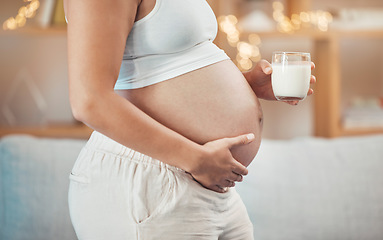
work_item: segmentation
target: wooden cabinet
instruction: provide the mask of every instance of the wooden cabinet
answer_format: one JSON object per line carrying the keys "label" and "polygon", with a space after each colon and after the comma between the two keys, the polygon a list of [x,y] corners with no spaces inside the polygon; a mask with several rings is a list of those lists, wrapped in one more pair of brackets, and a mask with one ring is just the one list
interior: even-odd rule
{"label": "wooden cabinet", "polygon": [[[312,54],[316,64],[316,68],[314,72],[318,80],[314,87],[315,94],[314,113],[314,132],[315,136],[324,137],[331,137],[383,133],[383,128],[361,128],[347,129],[343,127],[342,120],[341,97],[342,79],[340,45],[342,39],[348,38],[357,39],[383,39],[383,30],[361,30],[349,31],[331,30],[327,32],[323,32],[313,29],[303,29],[290,34],[276,32],[256,32],[263,41],[274,38],[290,40],[293,41],[298,38],[306,38],[313,42],[313,50]],[[242,16],[238,8],[239,4],[246,4],[246,0],[218,0],[212,6],[217,16],[232,14],[236,15],[239,20]],[[302,6],[308,8],[310,5],[310,1],[302,0],[287,0],[286,3],[286,9],[288,13],[296,13],[304,10]],[[224,48],[228,47],[225,37],[220,32],[217,38],[217,44]],[[241,32],[241,39],[246,39],[250,32]]]}
{"label": "wooden cabinet", "polygon": [[0,127],[0,137],[11,134],[27,134],[39,137],[65,138],[69,138],[86,139],[90,136],[93,130],[85,125],[80,123],[78,124],[54,125],[29,127]]}
{"label": "wooden cabinet", "polygon": [[67,26],[53,26],[45,28],[39,27],[24,27],[13,30],[1,30],[0,32],[0,36],[3,35],[3,36],[8,35],[29,35],[27,36],[34,35],[38,35],[43,37],[49,35],[66,35],[67,30]]}
{"label": "wooden cabinet", "polygon": [[315,133],[317,136],[330,137],[358,135],[379,133],[383,133],[383,128],[359,128],[347,129],[343,126],[341,114],[343,109],[341,109],[341,101],[342,73],[340,63],[341,59],[340,52],[340,44],[342,39],[347,38],[359,39],[361,42],[364,39],[383,39],[383,31],[379,30],[362,31],[332,32],[326,33],[325,38],[315,40],[314,49],[316,57],[317,68],[316,75],[319,80],[315,87],[316,91],[315,96]]}

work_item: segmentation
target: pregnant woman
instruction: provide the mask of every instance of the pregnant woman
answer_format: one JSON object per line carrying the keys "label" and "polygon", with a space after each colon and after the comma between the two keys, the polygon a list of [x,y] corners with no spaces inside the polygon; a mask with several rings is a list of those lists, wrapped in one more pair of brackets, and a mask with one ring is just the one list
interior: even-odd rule
{"label": "pregnant woman", "polygon": [[79,239],[99,240],[162,239],[200,239],[204,240],[223,239],[253,239],[252,226],[243,203],[233,187],[248,173],[247,169],[260,147],[262,124],[262,112],[257,96],[270,100],[274,99],[270,84],[271,65],[263,60],[251,72],[241,73],[224,52],[212,43],[217,33],[217,23],[213,12],[205,0],[63,0],[68,27],[68,45],[70,101],[74,117],[95,130],[79,155],[70,175],[69,199],[70,215],[74,228]]}

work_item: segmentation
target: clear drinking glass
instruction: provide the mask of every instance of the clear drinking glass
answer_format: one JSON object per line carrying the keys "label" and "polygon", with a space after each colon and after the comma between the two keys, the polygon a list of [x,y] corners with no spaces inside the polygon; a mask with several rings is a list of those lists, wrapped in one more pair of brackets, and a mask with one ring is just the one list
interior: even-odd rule
{"label": "clear drinking glass", "polygon": [[284,100],[288,101],[293,100],[303,100],[307,95],[310,86],[311,70],[311,62],[310,53],[298,52],[273,52],[272,59],[272,65],[273,71],[271,76],[272,84],[272,88],[275,96],[277,100]]}

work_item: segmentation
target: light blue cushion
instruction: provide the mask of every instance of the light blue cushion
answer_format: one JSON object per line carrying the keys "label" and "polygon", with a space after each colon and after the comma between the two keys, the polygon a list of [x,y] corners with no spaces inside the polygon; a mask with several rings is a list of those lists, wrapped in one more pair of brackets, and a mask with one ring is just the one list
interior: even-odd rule
{"label": "light blue cushion", "polygon": [[57,139],[37,138],[25,135],[13,135],[4,137],[0,141],[0,189],[1,193],[0,202],[0,239],[9,240],[71,240],[76,239],[75,234],[70,221],[68,209],[67,196],[68,186],[69,182],[68,177],[73,164],[85,141],[81,140]]}

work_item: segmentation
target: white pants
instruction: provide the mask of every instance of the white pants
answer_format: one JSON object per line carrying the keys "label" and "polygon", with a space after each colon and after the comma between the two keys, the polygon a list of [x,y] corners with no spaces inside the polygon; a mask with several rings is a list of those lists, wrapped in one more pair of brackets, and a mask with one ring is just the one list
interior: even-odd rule
{"label": "white pants", "polygon": [[93,132],[90,138],[77,159],[70,175],[70,183],[68,199],[71,219],[77,235],[80,240],[129,240],[133,239],[148,240],[158,240],[162,239],[171,240],[209,240],[226,239],[230,240],[253,239],[253,228],[244,205],[234,188],[230,188],[226,193],[219,193],[206,189],[198,183],[186,172],[128,148],[97,132]]}

